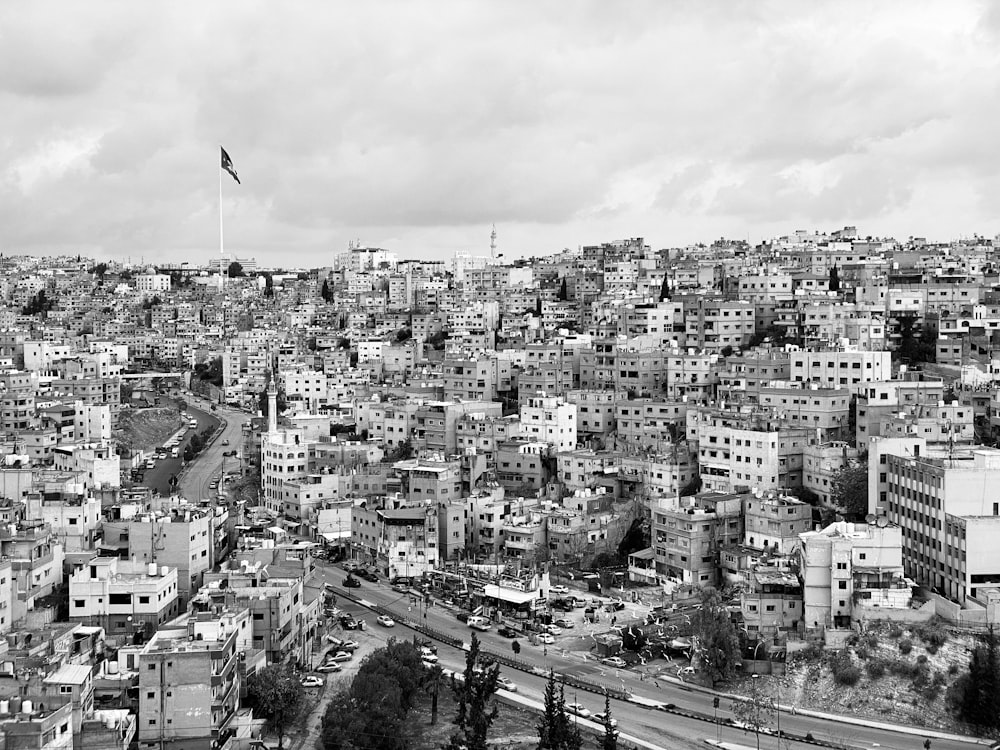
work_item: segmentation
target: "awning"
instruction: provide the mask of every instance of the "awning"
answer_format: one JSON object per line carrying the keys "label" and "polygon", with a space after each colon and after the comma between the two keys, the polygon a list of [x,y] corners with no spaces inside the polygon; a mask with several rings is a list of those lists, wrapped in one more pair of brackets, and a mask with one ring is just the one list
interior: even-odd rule
{"label": "awning", "polygon": [[514,589],[506,588],[493,584],[487,584],[484,588],[484,596],[516,604],[522,604],[530,602],[538,598],[538,591],[521,591]]}
{"label": "awning", "polygon": [[284,529],[277,526],[273,526],[266,529],[270,532],[274,534],[284,534],[288,532]]}

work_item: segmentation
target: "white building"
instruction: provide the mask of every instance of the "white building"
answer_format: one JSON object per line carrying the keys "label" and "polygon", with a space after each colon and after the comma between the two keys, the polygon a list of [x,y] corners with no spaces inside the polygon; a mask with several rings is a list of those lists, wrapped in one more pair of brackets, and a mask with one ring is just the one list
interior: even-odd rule
{"label": "white building", "polygon": [[577,404],[564,402],[560,397],[534,396],[528,398],[526,403],[520,408],[521,434],[528,439],[549,443],[557,451],[571,451],[577,447]]}
{"label": "white building", "polygon": [[138,292],[143,293],[156,293],[169,291],[171,287],[171,283],[170,276],[166,274],[147,273],[136,276],[136,287]]}
{"label": "white building", "polygon": [[86,404],[81,401],[74,401],[74,408],[75,413],[74,422],[75,436],[77,440],[86,442],[109,441],[112,436],[112,416],[110,404]]}
{"label": "white building", "polygon": [[105,628],[109,635],[131,635],[143,627],[151,634],[158,626],[179,614],[177,568],[121,560],[115,557],[95,557],[70,576],[69,588],[70,620]]}
{"label": "white building", "polygon": [[793,352],[790,359],[791,381],[799,383],[818,383],[827,388],[848,388],[855,394],[861,390],[861,384],[873,381],[891,380],[892,373],[891,351],[867,351],[849,348],[834,350]]}

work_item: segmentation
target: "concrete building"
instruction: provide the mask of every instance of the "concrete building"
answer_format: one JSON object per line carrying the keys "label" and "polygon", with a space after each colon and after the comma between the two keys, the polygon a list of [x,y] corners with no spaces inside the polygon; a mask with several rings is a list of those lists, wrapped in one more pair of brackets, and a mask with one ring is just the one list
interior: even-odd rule
{"label": "concrete building", "polygon": [[138,631],[149,635],[159,626],[179,613],[177,571],[173,568],[123,560],[113,557],[96,557],[71,575],[69,584],[70,616],[71,621],[103,627],[109,635],[131,637]]}
{"label": "concrete building", "polygon": [[870,351],[848,348],[833,350],[793,352],[790,358],[790,372],[792,381],[798,383],[815,383],[827,388],[846,388],[855,394],[862,392],[864,384],[874,381],[883,381],[891,379],[892,373],[891,351]]}
{"label": "concrete building", "polygon": [[545,396],[532,396],[521,408],[520,413],[523,436],[528,439],[547,443],[552,446],[554,451],[571,451],[577,447],[577,404],[564,402],[561,398]]}
{"label": "concrete building", "polygon": [[848,630],[860,609],[863,600],[868,607],[906,609],[911,599],[911,585],[903,578],[903,534],[899,526],[837,522],[819,531],[801,533],[800,574],[803,585],[803,623],[807,631],[823,633],[828,630]]}
{"label": "concrete building", "polygon": [[803,471],[802,484],[803,488],[815,494],[823,504],[831,504],[831,495],[835,478],[842,469],[858,461],[859,451],[841,440],[828,443],[819,443],[803,447]]}
{"label": "concrete building", "polygon": [[434,569],[438,564],[438,529],[437,512],[435,508],[421,505],[417,507],[383,508],[375,511],[378,522],[377,535],[377,563],[382,573],[389,578],[419,576]]}
{"label": "concrete building", "polygon": [[718,583],[719,553],[723,547],[739,544],[742,538],[742,498],[738,495],[707,493],[683,499],[680,505],[668,499],[657,499],[651,502],[652,520],[652,537],[656,570],[662,580],[701,586],[714,586]]}
{"label": "concrete building", "polygon": [[772,556],[786,556],[791,554],[797,549],[801,534],[812,529],[812,506],[793,497],[770,492],[766,493],[758,491],[744,496],[743,512],[745,525],[743,543],[752,548],[765,551]]}
{"label": "concrete building", "polygon": [[796,629],[802,617],[803,607],[802,585],[798,577],[788,571],[773,567],[760,566],[749,572],[747,588],[741,593],[741,607],[744,625],[750,634],[762,638],[772,637]]}

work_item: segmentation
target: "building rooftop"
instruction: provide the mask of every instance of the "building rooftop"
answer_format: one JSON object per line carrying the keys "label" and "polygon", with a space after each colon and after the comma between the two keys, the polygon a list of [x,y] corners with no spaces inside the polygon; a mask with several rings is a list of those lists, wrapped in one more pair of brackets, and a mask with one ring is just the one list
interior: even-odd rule
{"label": "building rooftop", "polygon": [[92,667],[83,665],[64,664],[57,670],[45,678],[43,682],[47,684],[73,684],[80,685],[86,682],[92,672]]}

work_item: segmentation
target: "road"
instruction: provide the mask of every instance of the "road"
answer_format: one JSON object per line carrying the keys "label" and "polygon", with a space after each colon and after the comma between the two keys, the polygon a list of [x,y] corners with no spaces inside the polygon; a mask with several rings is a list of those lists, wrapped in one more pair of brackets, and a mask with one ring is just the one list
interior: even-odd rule
{"label": "road", "polygon": [[[179,458],[169,458],[157,459],[154,467],[144,472],[142,484],[165,496],[171,494],[174,490],[169,486],[170,479],[181,471],[183,463],[183,450],[195,432],[188,430],[179,446]],[[198,432],[208,429],[214,429],[220,421],[209,412],[192,407],[187,411],[198,419]]]}
{"label": "road", "polygon": [[[581,624],[557,638],[557,642],[546,648],[535,646],[522,639],[520,658],[544,670],[550,669],[590,682],[626,690],[636,698],[675,704],[679,710],[688,709],[706,715],[713,715],[712,696],[651,674],[641,675],[632,669],[618,670],[602,665],[587,653],[590,635]],[[620,722],[620,731],[662,746],[664,734],[686,739],[699,738],[715,739],[718,733],[723,741],[755,745],[753,734],[724,724],[717,728],[703,721],[647,708],[632,702],[612,700],[612,710]],[[910,750],[923,744],[923,737],[887,728],[852,725],[843,721],[781,712],[780,721],[782,731],[801,736],[811,733],[814,738],[860,748],[878,747],[894,750]],[[453,612],[438,605],[423,610],[383,582],[376,584],[364,582],[362,587],[351,589],[351,595],[389,608],[403,616],[423,620],[427,626],[467,640],[471,631],[456,619]],[[545,680],[543,676],[506,668],[504,672],[519,685],[520,690],[526,697],[541,700]],[[316,569],[317,577],[342,592],[345,573],[341,568],[320,563]],[[491,631],[479,634],[485,648],[501,653],[512,653],[510,641]],[[464,652],[439,643],[439,656],[444,667],[463,668]],[[932,743],[934,750],[968,750],[979,745],[972,739],[964,741],[935,738]],[[603,699],[591,692],[572,696],[594,712],[602,709]],[[718,713],[720,719],[732,718],[729,699],[723,698]],[[778,750],[776,737],[761,735],[761,748]],[[812,746],[783,739],[782,745]],[[373,614],[368,614],[369,627],[376,627]],[[657,661],[664,669],[661,674],[667,674],[667,662]]]}
{"label": "road", "polygon": [[237,451],[240,447],[242,424],[248,418],[247,413],[217,405],[217,412],[209,413],[209,403],[190,394],[186,394],[189,413],[197,416],[200,430],[203,419],[224,419],[225,425],[220,436],[192,462],[188,466],[181,478],[179,490],[182,496],[193,502],[203,499],[214,498],[217,491],[210,488],[211,482],[221,476],[224,467],[230,471],[238,469],[239,459],[222,457],[224,452]]}

